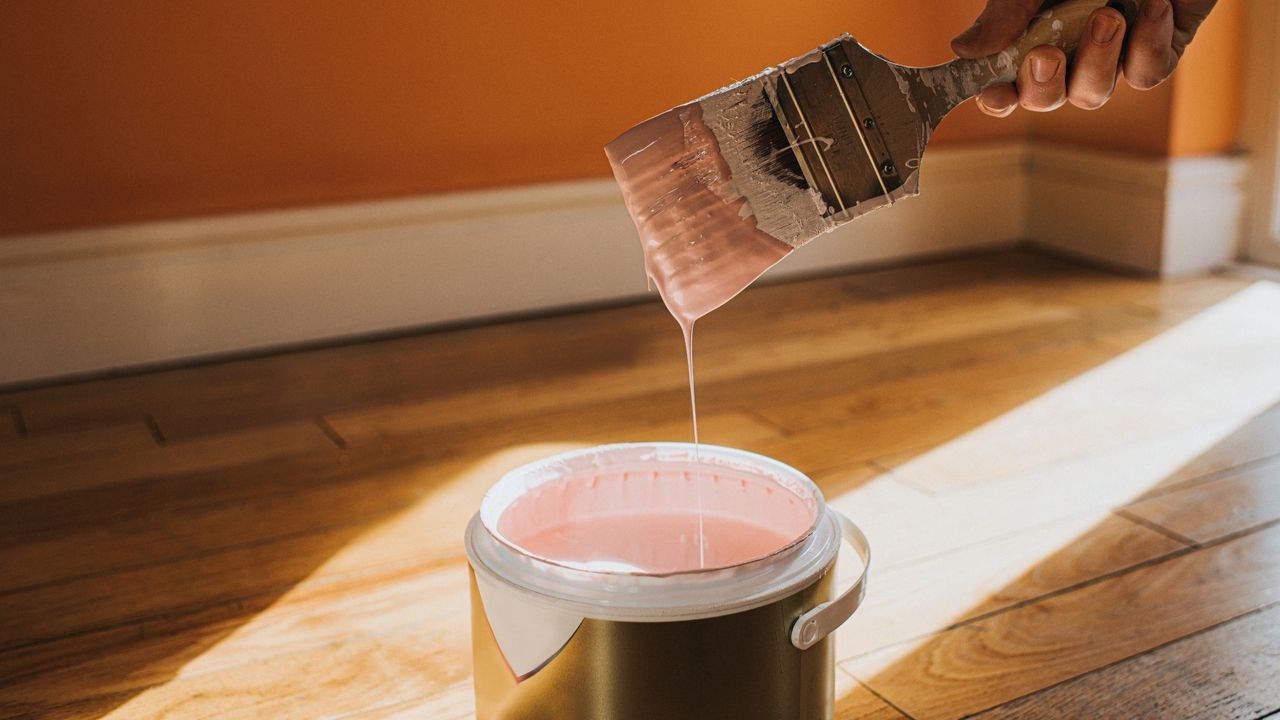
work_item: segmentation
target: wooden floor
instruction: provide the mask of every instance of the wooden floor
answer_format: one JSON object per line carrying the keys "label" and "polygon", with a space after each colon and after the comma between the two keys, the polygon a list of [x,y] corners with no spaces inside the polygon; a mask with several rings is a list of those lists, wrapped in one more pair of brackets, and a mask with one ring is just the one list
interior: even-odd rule
{"label": "wooden floor", "polygon": [[[768,453],[811,474],[831,500],[868,531],[876,555],[866,604],[839,635],[839,718],[1263,718],[1280,711],[1280,286],[1223,276],[1161,283],[1116,276],[1033,254],[1012,252],[755,289],[698,326],[697,353],[704,440]],[[468,596],[461,530],[485,489],[505,469],[563,448],[612,441],[688,439],[688,397],[679,331],[659,305],[645,305],[0,394],[0,716],[31,718],[469,718]]]}

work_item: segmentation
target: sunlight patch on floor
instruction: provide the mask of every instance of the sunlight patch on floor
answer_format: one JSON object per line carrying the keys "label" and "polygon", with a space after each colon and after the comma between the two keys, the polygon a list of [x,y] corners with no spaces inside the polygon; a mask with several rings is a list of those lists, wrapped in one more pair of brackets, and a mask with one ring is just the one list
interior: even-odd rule
{"label": "sunlight patch on floor", "polygon": [[[1142,494],[1280,399],[1280,286],[1261,282],[1150,341],[961,436],[831,501],[866,530],[874,551],[867,603],[839,633],[838,658],[848,658],[897,642],[894,651],[878,653],[883,668],[919,647],[918,636],[944,627],[1009,587],[1063,548],[1092,534],[1113,508]],[[421,501],[360,534],[269,607],[184,666],[174,679],[137,695],[105,717],[137,717],[178,706],[191,715],[215,712],[226,681],[212,672],[244,665],[236,692],[281,685],[269,675],[308,673],[308,662],[339,662],[345,653],[383,663],[413,663],[421,673],[395,673],[379,691],[400,698],[423,697],[465,681],[469,666],[467,574],[460,546],[464,528],[488,487],[508,469],[582,444],[550,443],[510,447],[480,460],[390,472],[423,474]],[[842,691],[853,687],[842,675]]]}
{"label": "sunlight patch on floor", "polygon": [[1136,499],[1280,400],[1280,285],[1260,282],[1137,347],[831,501],[866,529],[874,552],[867,602],[839,634],[838,658],[850,658],[899,642],[892,651],[876,653],[878,667],[888,666],[918,648],[921,634],[942,629],[1008,592],[1011,585],[1049,570],[1043,563],[1073,544],[1104,537],[1097,528],[1109,519],[1109,509]]}
{"label": "sunlight patch on floor", "polygon": [[[168,682],[143,691],[105,716],[111,720],[155,716],[181,708],[182,716],[200,716],[272,702],[271,698],[253,699],[254,687],[298,687],[293,700],[310,707],[324,706],[324,693],[332,694],[331,708],[340,715],[342,698],[319,676],[330,673],[376,673],[381,663],[417,662],[421,671],[409,673],[402,668],[389,668],[368,683],[389,697],[424,697],[441,689],[438,683],[452,676],[457,683],[466,679],[469,665],[469,614],[466,567],[460,545],[464,528],[488,487],[509,469],[584,445],[577,443],[541,443],[506,448],[478,460],[393,471],[422,474],[422,498],[410,508],[368,529],[327,559],[308,578],[284,593],[271,605],[186,664]],[[235,672],[238,700],[226,694],[224,671]],[[314,672],[314,688],[301,680]],[[355,707],[372,707],[367,695]],[[321,669],[316,663],[344,665]],[[302,703],[309,694],[315,704]],[[437,481],[446,472],[450,480]]]}

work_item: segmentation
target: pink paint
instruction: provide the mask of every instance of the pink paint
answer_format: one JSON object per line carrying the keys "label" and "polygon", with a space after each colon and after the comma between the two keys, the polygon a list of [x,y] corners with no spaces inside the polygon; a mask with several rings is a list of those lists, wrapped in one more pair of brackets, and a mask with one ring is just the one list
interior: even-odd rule
{"label": "pink paint", "polygon": [[765,528],[733,519],[711,516],[701,517],[695,512],[672,512],[668,513],[632,513],[611,517],[589,518],[559,525],[522,539],[521,545],[535,555],[558,558],[564,564],[591,570],[653,574],[667,574],[704,568],[732,566],[767,555],[788,544],[789,538]]}
{"label": "pink paint", "polygon": [[[694,366],[693,331],[696,320],[725,304],[793,250],[791,246],[760,230],[745,201],[732,186],[731,173],[713,133],[703,121],[701,105],[694,103],[653,118],[629,130],[605,148],[642,242],[647,274],[682,329],[687,356],[694,444],[699,442]],[[695,543],[700,568],[724,561],[719,545],[749,547],[750,525],[735,524],[722,518],[704,517],[704,497],[698,484]],[[653,556],[639,557],[634,548],[625,553],[645,566],[658,559],[679,565],[677,549],[654,537]],[[593,537],[596,542],[608,542],[607,533],[596,538],[586,526],[565,529],[572,536]],[[673,532],[684,520],[670,518],[662,522]],[[656,517],[634,519],[641,526],[658,524]],[[763,534],[755,544],[766,545],[773,541]]]}
{"label": "pink paint", "polygon": [[[683,331],[688,367],[694,443],[699,442],[693,352],[693,330],[696,320],[726,303],[792,251],[791,247],[757,228],[756,220],[747,210],[747,201],[732,188],[731,174],[712,131],[703,123],[701,105],[694,103],[656,117],[633,128],[607,146],[606,152],[642,241],[647,274]],[[701,519],[702,497],[697,499]]]}
{"label": "pink paint", "polygon": [[647,271],[667,306],[682,327],[690,328],[693,322],[726,303],[793,250],[791,246],[758,229],[755,217],[747,210],[747,201],[737,193],[715,137],[703,121],[701,105],[694,103],[643,122],[608,145],[606,150],[626,204],[641,237]]}
{"label": "pink paint", "polygon": [[[496,527],[502,538],[529,554],[566,566],[599,571],[650,574],[665,574],[733,566],[770,555],[803,538],[811,530],[818,512],[813,498],[806,500],[767,477],[741,470],[702,463],[668,462],[624,471],[583,472],[543,483],[516,498],[501,514]],[[701,496],[706,513],[698,514],[692,501]]]}

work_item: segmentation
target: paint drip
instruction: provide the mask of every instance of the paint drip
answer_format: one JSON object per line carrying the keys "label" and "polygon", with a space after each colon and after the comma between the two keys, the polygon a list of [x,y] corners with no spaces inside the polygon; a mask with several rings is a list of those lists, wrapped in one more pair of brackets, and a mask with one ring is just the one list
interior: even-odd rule
{"label": "paint drip", "polygon": [[[730,172],[714,134],[703,121],[701,105],[695,103],[653,118],[629,131],[608,146],[607,153],[642,242],[647,274],[683,331],[688,367],[694,444],[699,443],[694,365],[693,329],[697,320],[731,300],[794,248],[759,229],[746,199],[734,189]],[[698,497],[699,548],[705,535],[701,493]]]}

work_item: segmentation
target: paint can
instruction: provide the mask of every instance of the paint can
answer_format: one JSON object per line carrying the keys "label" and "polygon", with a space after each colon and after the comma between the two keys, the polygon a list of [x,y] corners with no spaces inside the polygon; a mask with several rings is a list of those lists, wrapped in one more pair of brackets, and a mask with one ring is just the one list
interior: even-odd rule
{"label": "paint can", "polygon": [[[506,473],[488,492],[466,530],[465,543],[471,570],[472,633],[477,717],[481,720],[638,720],[724,717],[743,720],[832,718],[834,702],[834,632],[862,602],[869,559],[868,542],[855,524],[827,505],[819,489],[803,473],[771,459],[736,449],[676,443],[604,445],[559,455]],[[862,559],[860,576],[836,597],[833,570],[843,540]]]}

